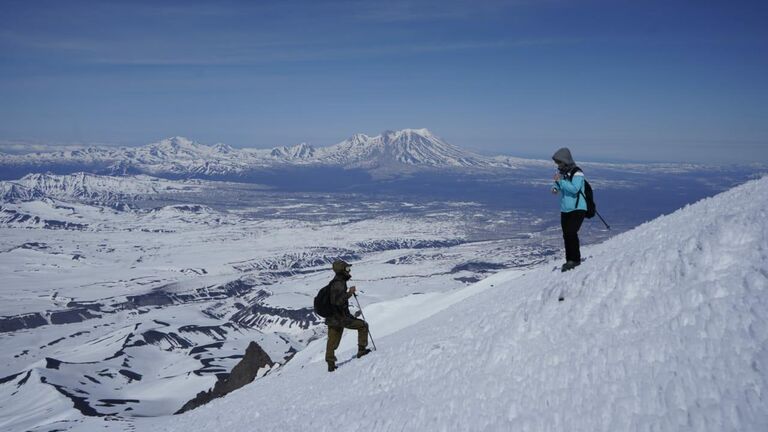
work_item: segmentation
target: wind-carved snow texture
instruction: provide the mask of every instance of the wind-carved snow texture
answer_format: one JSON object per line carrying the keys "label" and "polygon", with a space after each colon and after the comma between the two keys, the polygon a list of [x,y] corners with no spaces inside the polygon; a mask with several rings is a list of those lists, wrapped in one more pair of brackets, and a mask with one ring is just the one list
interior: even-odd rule
{"label": "wind-carved snow texture", "polygon": [[[331,375],[325,371],[323,338],[312,343],[281,371],[194,411],[174,418],[136,419],[137,429],[169,431],[249,430],[257,426],[261,430],[389,431],[454,430],[521,431],[768,431],[768,196],[768,178],[763,178],[663,217],[583,251],[588,260],[570,273],[552,271],[553,263],[530,270],[501,272],[469,287],[442,294],[413,295],[391,301],[364,305],[379,351],[360,359],[347,362]],[[342,360],[353,356],[355,337],[346,335],[337,356]]]}

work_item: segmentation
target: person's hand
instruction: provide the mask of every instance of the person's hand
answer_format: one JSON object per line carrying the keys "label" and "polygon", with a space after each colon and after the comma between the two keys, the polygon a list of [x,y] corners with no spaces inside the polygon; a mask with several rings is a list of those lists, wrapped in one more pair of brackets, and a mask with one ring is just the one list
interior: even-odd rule
{"label": "person's hand", "polygon": [[353,295],[355,294],[356,290],[356,286],[353,286],[349,288],[349,293]]}
{"label": "person's hand", "polygon": [[559,191],[556,187],[552,187],[551,192],[554,195],[559,193]]}
{"label": "person's hand", "polygon": [[554,182],[555,180],[556,182],[560,180],[561,178],[561,177],[560,173],[556,173],[553,178],[554,178]]}

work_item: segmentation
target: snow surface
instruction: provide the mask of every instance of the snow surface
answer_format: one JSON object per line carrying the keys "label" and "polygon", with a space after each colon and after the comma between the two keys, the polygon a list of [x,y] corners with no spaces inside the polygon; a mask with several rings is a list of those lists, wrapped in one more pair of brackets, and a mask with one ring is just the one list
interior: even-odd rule
{"label": "snow surface", "polygon": [[[216,374],[230,371],[251,340],[257,342],[280,366],[296,350],[302,350],[325,330],[310,314],[311,296],[329,280],[328,261],[340,255],[353,257],[364,303],[381,302],[407,296],[411,309],[435,296],[434,292],[451,291],[505,267],[528,267],[555,250],[539,237],[467,241],[468,218],[485,226],[485,220],[502,219],[517,233],[530,228],[528,218],[515,212],[491,212],[474,202],[432,203],[366,199],[349,203],[348,196],[292,195],[274,199],[270,193],[245,196],[250,205],[229,210],[207,205],[210,189],[225,197],[246,190],[237,185],[199,181],[160,181],[147,177],[72,176],[29,176],[41,186],[42,199],[18,199],[0,204],[0,325],[0,343],[4,348],[0,363],[0,431],[101,430],[103,426],[118,430],[132,424],[132,417],[170,415],[200,391],[212,387]],[[99,205],[90,201],[111,196],[123,188],[151,199],[167,190],[183,192],[167,196],[176,204],[150,208]],[[38,323],[14,329],[23,315]],[[238,292],[224,289],[230,283],[245,285]],[[49,198],[47,194],[75,198],[75,202]],[[109,418],[84,417],[94,411]],[[86,183],[88,194],[76,193]],[[79,411],[71,402],[79,397]]]}
{"label": "snow surface", "polygon": [[[333,374],[326,373],[322,356],[325,340],[317,340],[296,356],[285,368],[206,406],[180,416],[135,420],[136,430],[189,431],[233,430],[298,431],[423,431],[566,431],[768,431],[768,212],[767,177],[677,211],[586,250],[587,262],[565,275],[548,265],[526,272],[502,272],[459,291],[422,297],[416,295],[363,307],[379,350],[363,359],[349,361]],[[354,336],[346,333],[338,357],[343,360],[354,354]]]}

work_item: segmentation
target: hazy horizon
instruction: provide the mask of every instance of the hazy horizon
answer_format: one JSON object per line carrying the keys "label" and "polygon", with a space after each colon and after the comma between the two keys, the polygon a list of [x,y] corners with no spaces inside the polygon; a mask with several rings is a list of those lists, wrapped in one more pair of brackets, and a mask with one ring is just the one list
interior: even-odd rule
{"label": "hazy horizon", "polygon": [[768,26],[768,5],[758,2],[670,2],[542,1],[394,0],[390,2],[335,0],[319,2],[296,0],[276,2],[122,1],[10,1],[0,4],[0,141],[22,145],[118,144],[136,146],[179,134],[205,143],[222,142],[235,147],[272,148],[306,142],[319,147],[334,144],[357,132],[378,135],[382,130],[425,127],[452,144],[480,153],[545,158],[562,145],[572,148],[580,159],[712,163],[751,163],[768,159]]}

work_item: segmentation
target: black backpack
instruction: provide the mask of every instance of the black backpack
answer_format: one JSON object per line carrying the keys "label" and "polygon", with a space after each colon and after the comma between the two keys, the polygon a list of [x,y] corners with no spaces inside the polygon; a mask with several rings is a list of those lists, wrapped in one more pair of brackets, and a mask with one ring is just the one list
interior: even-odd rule
{"label": "black backpack", "polygon": [[[587,207],[585,218],[593,218],[596,213],[596,205],[594,201],[594,197],[592,188],[588,181],[585,178],[584,183],[584,191],[579,191],[579,195],[576,202],[576,206],[578,208],[579,200],[583,195],[586,201]],[[583,172],[580,168],[576,167],[571,172],[569,177],[572,180],[575,173],[580,171]]]}
{"label": "black backpack", "polygon": [[334,309],[331,303],[330,298],[330,283],[319,290],[317,294],[314,299],[314,312],[321,317],[328,318],[333,315]]}

